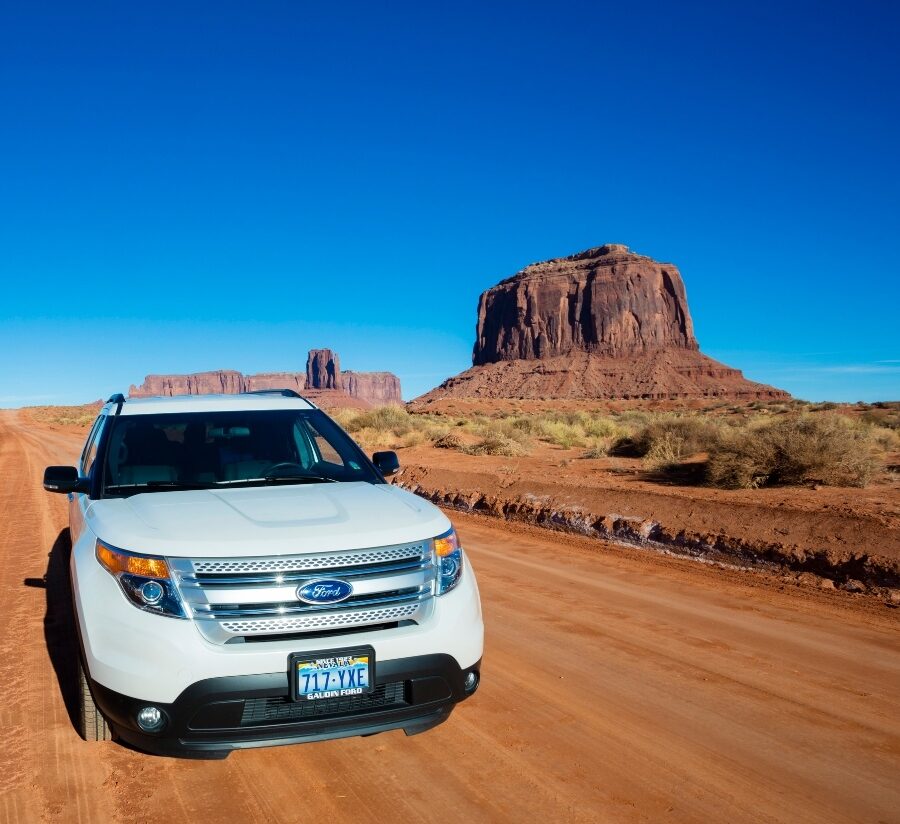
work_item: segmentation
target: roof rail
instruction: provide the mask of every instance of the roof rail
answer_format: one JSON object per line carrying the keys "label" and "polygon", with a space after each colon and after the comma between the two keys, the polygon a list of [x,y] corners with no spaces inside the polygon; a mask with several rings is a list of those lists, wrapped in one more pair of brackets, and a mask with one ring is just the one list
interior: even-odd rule
{"label": "roof rail", "polygon": [[276,394],[281,396],[301,399],[306,400],[305,398],[293,389],[285,388],[278,389],[276,388],[269,389],[251,390],[242,394],[260,395],[269,394]]}
{"label": "roof rail", "polygon": [[117,404],[115,415],[119,415],[122,409],[122,407],[125,401],[125,396],[121,393],[112,394],[106,403],[113,403]]}

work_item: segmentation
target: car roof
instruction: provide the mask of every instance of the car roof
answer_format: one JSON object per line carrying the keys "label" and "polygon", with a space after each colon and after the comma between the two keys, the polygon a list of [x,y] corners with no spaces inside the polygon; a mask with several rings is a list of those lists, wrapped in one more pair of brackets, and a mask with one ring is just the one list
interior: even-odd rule
{"label": "car roof", "polygon": [[[265,410],[289,409],[310,410],[318,408],[312,403],[301,397],[288,397],[274,393],[220,394],[165,396],[126,398],[121,407],[120,415],[138,415],[195,412]],[[116,402],[112,401],[106,406],[115,410]]]}

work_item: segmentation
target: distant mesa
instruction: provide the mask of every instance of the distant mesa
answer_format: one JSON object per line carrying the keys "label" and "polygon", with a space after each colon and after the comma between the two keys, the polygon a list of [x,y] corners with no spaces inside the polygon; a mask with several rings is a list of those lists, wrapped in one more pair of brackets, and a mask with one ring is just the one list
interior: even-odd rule
{"label": "distant mesa", "polygon": [[402,403],[400,379],[391,372],[365,372],[341,371],[338,354],[329,349],[309,350],[305,372],[277,372],[246,375],[234,370],[219,370],[181,375],[148,375],[140,386],[131,386],[129,393],[130,397],[169,396],[192,394],[236,394],[242,392],[269,389],[292,389],[327,407],[367,407]]}
{"label": "distant mesa", "polygon": [[783,399],[791,397],[784,391],[745,379],[741,372],[701,354],[694,332],[683,281],[676,266],[633,253],[622,244],[606,244],[563,258],[533,264],[484,292],[480,297],[472,367],[414,401],[417,406],[445,398],[582,399]]}

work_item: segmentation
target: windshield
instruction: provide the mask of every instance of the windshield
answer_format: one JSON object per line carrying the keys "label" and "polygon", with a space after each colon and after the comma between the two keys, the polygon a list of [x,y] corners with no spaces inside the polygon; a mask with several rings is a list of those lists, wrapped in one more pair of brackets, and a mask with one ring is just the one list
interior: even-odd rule
{"label": "windshield", "polygon": [[359,448],[329,417],[319,410],[296,410],[290,409],[119,416],[109,419],[112,426],[107,443],[103,482],[103,495],[120,495],[151,491],[273,484],[363,481],[377,483],[382,482]]}

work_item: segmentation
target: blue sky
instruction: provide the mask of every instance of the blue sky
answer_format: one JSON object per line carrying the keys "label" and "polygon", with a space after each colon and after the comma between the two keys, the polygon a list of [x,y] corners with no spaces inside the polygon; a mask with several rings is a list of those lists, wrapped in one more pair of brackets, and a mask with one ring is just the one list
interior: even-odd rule
{"label": "blue sky", "polygon": [[469,366],[478,293],[531,262],[614,241],[680,266],[702,350],[760,379],[812,400],[900,399],[900,267],[896,248],[900,235],[900,5],[894,2],[688,3],[273,3],[22,3],[0,11],[0,352],[0,405],[83,402],[121,390],[150,372],[302,370],[308,347],[334,347],[346,368],[393,370],[410,398]]}

